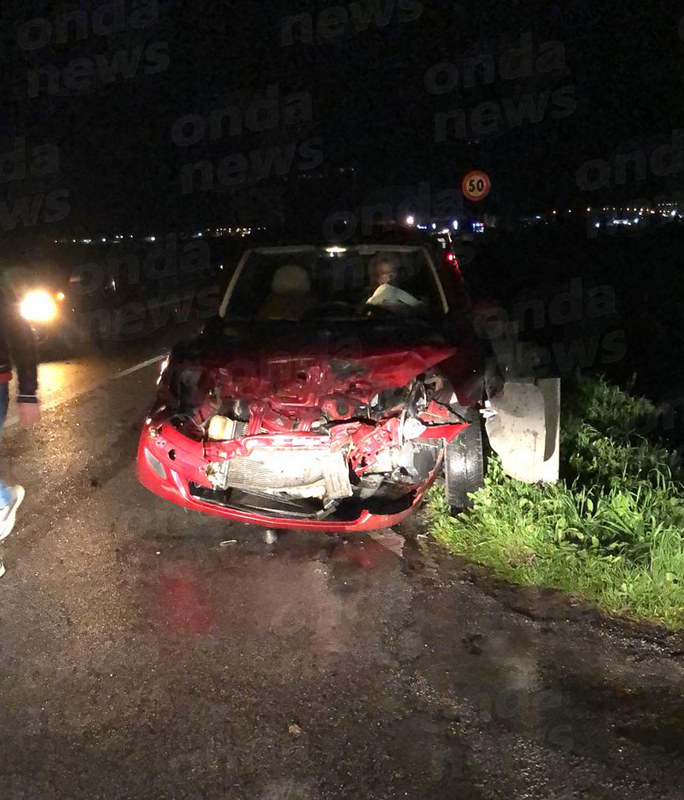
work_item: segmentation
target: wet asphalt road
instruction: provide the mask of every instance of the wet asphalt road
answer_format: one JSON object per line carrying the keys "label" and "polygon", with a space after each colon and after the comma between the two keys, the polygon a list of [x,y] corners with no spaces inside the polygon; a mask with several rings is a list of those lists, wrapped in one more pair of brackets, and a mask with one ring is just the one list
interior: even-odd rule
{"label": "wet asphalt road", "polygon": [[13,424],[4,432],[2,474],[27,486],[27,495],[16,530],[4,548],[7,574],[0,582],[0,798],[256,798],[260,800],[317,800],[321,798],[564,798],[682,798],[684,791],[684,638],[601,619],[595,612],[558,596],[506,588],[467,564],[446,557],[420,533],[420,519],[401,534],[389,531],[343,539],[291,532],[269,547],[255,529],[185,512],[150,495],[136,483],[133,464],[139,426],[150,402],[158,363],[120,374],[163,351],[162,343],[150,342],[135,350],[44,366],[41,376],[47,408],[39,425],[29,432]]}

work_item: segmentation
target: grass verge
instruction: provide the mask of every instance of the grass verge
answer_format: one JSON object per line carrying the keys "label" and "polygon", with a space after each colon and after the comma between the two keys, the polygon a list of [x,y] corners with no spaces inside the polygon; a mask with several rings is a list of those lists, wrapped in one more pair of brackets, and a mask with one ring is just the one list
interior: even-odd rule
{"label": "grass verge", "polygon": [[656,621],[674,629],[684,629],[684,481],[674,453],[638,432],[648,430],[643,421],[658,412],[647,400],[632,397],[601,380],[583,379],[564,402],[561,445],[561,481],[555,485],[527,485],[504,476],[497,457],[490,458],[485,487],[474,495],[474,508],[465,514],[452,518],[442,490],[434,487],[427,498],[431,532],[449,550],[491,568],[500,577],[523,585],[557,589],[583,598],[609,612],[640,620]]}

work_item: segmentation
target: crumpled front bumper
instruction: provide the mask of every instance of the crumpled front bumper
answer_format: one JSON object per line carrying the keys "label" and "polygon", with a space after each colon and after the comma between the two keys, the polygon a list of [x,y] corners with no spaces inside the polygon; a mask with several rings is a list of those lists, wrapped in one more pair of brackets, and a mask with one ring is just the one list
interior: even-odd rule
{"label": "crumpled front bumper", "polygon": [[268,527],[293,528],[335,532],[366,531],[389,527],[399,523],[419,504],[425,492],[434,480],[436,471],[414,491],[405,509],[393,514],[378,514],[362,508],[355,519],[337,520],[333,518],[303,518],[294,514],[290,517],[283,513],[273,514],[211,502],[198,496],[197,487],[204,487],[208,495],[214,488],[207,474],[207,465],[211,463],[201,442],[194,442],[169,425],[163,426],[161,435],[152,435],[156,425],[147,423],[140,439],[137,460],[137,475],[139,480],[148,490],[169,501],[190,509],[246,523]]}

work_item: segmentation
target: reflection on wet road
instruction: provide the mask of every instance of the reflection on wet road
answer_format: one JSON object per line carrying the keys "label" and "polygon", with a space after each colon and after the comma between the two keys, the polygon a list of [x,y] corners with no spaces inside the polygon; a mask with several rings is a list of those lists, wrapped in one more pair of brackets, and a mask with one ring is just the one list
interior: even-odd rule
{"label": "reflection on wet road", "polygon": [[[80,361],[46,366],[65,400],[47,411],[36,430],[10,429],[3,443],[3,473],[22,481],[29,490],[19,525],[4,549],[8,572],[0,583],[0,744],[0,798],[254,798],[268,800],[318,800],[324,798],[607,798],[682,797],[684,722],[682,639],[602,620],[595,613],[558,596],[501,587],[468,565],[446,558],[426,538],[389,531],[343,538],[292,531],[266,546],[255,529],[189,513],[148,494],[135,480],[133,462],[140,422],[147,409],[158,368],[154,363],[102,385],[113,363]],[[68,400],[72,376],[100,387]],[[154,355],[140,352],[115,368],[118,373]]]}
{"label": "reflection on wet road", "polygon": [[[145,367],[150,363],[155,363],[163,359],[164,355],[155,355],[131,366],[130,359],[123,356],[111,356],[107,358],[101,354],[92,354],[80,358],[64,361],[53,361],[39,364],[39,380],[41,401],[45,410],[49,410],[69,401],[102,388],[110,381],[118,378],[123,373]],[[12,410],[6,422],[8,428],[18,423],[17,411]],[[16,394],[16,382],[12,382],[12,388]]]}

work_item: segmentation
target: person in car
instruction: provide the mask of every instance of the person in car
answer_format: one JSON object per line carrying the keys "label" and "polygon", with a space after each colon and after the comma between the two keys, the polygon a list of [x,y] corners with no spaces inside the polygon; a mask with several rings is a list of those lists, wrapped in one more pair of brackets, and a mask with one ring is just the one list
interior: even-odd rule
{"label": "person in car", "polygon": [[418,307],[422,305],[421,301],[397,286],[399,275],[399,268],[392,254],[386,253],[378,253],[369,263],[369,274],[371,285],[375,287],[372,294],[366,301],[366,305],[394,308],[398,310]]}
{"label": "person in car", "polygon": [[[0,286],[0,430],[5,422],[9,403],[9,383],[12,377],[13,362],[17,370],[19,383],[17,399],[17,407],[20,421],[24,424],[30,424],[36,420],[40,413],[40,407],[37,397],[37,365],[35,344],[31,328],[20,315],[17,303],[12,301],[9,291]],[[8,486],[0,479],[0,543],[6,538],[14,527],[17,509],[23,500],[26,490],[21,486]],[[6,570],[0,557],[0,578]]]}
{"label": "person in car", "polygon": [[301,320],[305,314],[315,306],[315,300],[312,295],[310,278],[306,270],[297,265],[290,264],[278,268],[275,272],[271,282],[270,293],[258,314],[258,318],[264,320]]}

